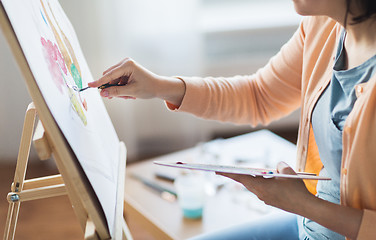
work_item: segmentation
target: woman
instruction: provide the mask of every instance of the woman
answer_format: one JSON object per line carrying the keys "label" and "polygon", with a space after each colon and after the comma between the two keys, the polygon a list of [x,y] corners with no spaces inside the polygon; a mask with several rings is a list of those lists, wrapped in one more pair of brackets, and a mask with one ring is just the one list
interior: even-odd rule
{"label": "woman", "polygon": [[[305,18],[292,38],[266,66],[250,76],[238,76],[231,78],[178,78],[158,76],[148,71],[130,59],[126,59],[104,72],[103,77],[88,86],[97,87],[108,82],[123,85],[108,88],[101,91],[102,97],[143,98],[160,98],[166,100],[169,110],[189,112],[201,117],[248,124],[266,123],[284,116],[301,106],[301,115],[297,149],[297,170],[315,172],[332,178],[330,182],[321,181],[317,183],[288,179],[266,179],[240,175],[222,174],[239,182],[266,203],[294,214],[253,225],[248,225],[201,237],[208,239],[228,238],[228,232],[234,235],[229,238],[259,239],[342,239],[376,239],[376,174],[372,172],[376,167],[376,115],[376,20],[376,2],[372,0],[294,0],[295,9],[299,14],[309,16]],[[292,168],[281,162],[277,167],[281,173],[295,174]]]}

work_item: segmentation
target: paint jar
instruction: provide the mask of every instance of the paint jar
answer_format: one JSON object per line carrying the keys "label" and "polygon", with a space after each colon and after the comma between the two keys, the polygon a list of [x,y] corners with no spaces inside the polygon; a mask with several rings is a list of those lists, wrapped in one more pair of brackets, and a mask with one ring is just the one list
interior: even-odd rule
{"label": "paint jar", "polygon": [[178,198],[178,202],[182,210],[184,218],[194,219],[198,219],[202,217],[203,210],[205,203],[206,194],[205,193],[205,180],[202,175],[194,174],[182,174],[176,178],[174,183],[176,190]]}

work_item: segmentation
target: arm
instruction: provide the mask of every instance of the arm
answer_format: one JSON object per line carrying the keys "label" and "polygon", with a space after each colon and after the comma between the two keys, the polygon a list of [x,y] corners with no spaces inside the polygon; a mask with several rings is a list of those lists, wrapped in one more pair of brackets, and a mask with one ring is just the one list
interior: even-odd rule
{"label": "arm", "polygon": [[267,65],[255,74],[247,76],[237,76],[229,78],[220,77],[218,78],[209,77],[205,78],[193,77],[182,77],[186,84],[186,92],[180,108],[169,107],[172,110],[188,112],[202,118],[246,124],[256,125],[260,123],[267,124],[273,120],[277,119],[286,115],[299,107],[301,102],[301,87],[304,41],[305,33],[304,35],[303,22],[300,27],[288,43],[284,45],[278,54],[271,59]]}
{"label": "arm", "polygon": [[[356,239],[362,219],[363,214],[363,210],[335,204],[329,202],[318,198],[310,193],[306,188],[302,180],[292,179],[265,179],[259,177],[255,178],[251,176],[231,174],[220,174],[243,184],[246,188],[258,196],[258,198],[267,204],[308,218],[332,230],[352,239]],[[296,174],[286,163],[280,163],[278,166],[278,171],[287,174]]]}
{"label": "arm", "polygon": [[185,83],[178,78],[159,76],[149,71],[138,64],[132,59],[127,58],[106,70],[101,78],[94,82],[89,83],[89,87],[98,87],[106,83],[119,84],[119,86],[114,86],[101,90],[101,96],[110,98],[115,97],[120,97],[126,99],[143,98],[141,99],[159,98],[169,102],[176,106],[180,106],[185,93]]}
{"label": "arm", "polygon": [[128,83],[124,86],[117,86],[102,90],[101,95],[105,97],[142,98],[159,98],[167,101],[167,105],[171,110],[188,112],[202,118],[246,124],[256,125],[260,122],[266,124],[273,120],[277,119],[286,115],[299,107],[301,98],[302,59],[304,35],[303,23],[292,38],[266,66],[253,75],[228,78],[171,78],[156,75],[148,71],[130,59],[126,59],[104,72],[103,77],[88,86],[97,87],[105,83]]}
{"label": "arm", "polygon": [[311,195],[312,197],[298,208],[296,213],[312,220],[326,227],[351,239],[356,239],[359,231],[363,215],[363,210],[357,209],[351,207],[335,204],[321,199]]}

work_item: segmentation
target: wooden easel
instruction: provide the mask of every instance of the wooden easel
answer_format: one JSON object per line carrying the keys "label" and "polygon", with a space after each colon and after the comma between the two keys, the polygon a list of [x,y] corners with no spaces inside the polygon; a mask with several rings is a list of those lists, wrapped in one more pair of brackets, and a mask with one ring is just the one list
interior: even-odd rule
{"label": "wooden easel", "polygon": [[[126,149],[123,142],[119,142],[119,153],[118,172],[115,213],[113,230],[111,235],[104,213],[92,186],[67,140],[58,125],[48,106],[36,81],[6,12],[2,1],[0,1],[0,27],[10,47],[23,76],[29,93],[33,102],[28,107],[25,118],[15,174],[14,181],[11,187],[11,191],[8,195],[9,207],[8,215],[4,237],[6,240],[14,238],[18,215],[21,201],[22,202],[67,194],[69,198],[82,229],[85,234],[85,239],[116,239],[114,240],[127,239],[132,240],[132,237],[124,220],[122,208],[124,203],[124,189],[126,158]],[[35,145],[39,156],[43,159],[48,158],[53,155],[60,175],[50,176],[28,180],[25,180],[25,176],[31,144],[33,136]],[[34,126],[37,114],[40,120],[34,133]]]}
{"label": "wooden easel", "polygon": [[[37,112],[33,102],[28,107],[26,112],[19,150],[16,168],[15,172],[14,181],[11,186],[11,192],[8,193],[7,198],[9,206],[4,236],[4,240],[14,239],[18,216],[21,202],[59,196],[68,194],[76,215],[84,232],[85,239],[102,239],[103,233],[99,232],[91,218],[86,205],[85,200],[70,189],[73,183],[69,179],[64,181],[61,174],[43,177],[27,180],[25,178],[32,139],[38,155],[41,160],[49,159],[53,154],[59,170],[64,176],[64,169],[61,169],[62,160],[59,156],[54,147],[48,139],[48,135],[45,131],[40,120],[34,132],[34,128]],[[125,175],[125,165],[126,151],[124,143],[120,142],[119,152],[120,151],[119,173],[117,198],[117,204],[123,204],[124,185]],[[122,212],[117,211],[115,230],[114,235],[112,239],[122,239],[133,240],[130,232],[124,220]]]}

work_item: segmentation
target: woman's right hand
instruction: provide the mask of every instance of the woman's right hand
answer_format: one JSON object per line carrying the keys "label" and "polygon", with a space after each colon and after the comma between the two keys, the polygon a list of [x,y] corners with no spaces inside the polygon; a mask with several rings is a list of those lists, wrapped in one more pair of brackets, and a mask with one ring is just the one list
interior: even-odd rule
{"label": "woman's right hand", "polygon": [[165,100],[176,106],[180,106],[180,105],[185,93],[185,83],[180,79],[172,77],[165,77],[157,75],[147,70],[130,58],[125,58],[125,59],[103,72],[103,76],[98,80],[88,84],[89,87],[98,87],[107,83],[119,85],[117,86],[112,86],[101,90],[101,96],[110,98],[119,97],[126,99],[132,99],[139,98],[143,99],[158,98]]}

